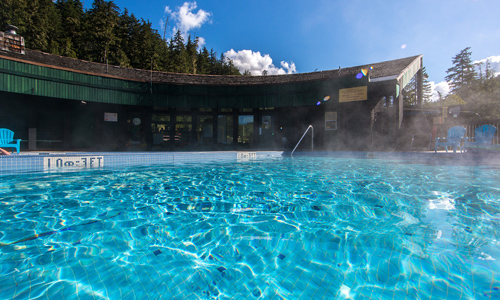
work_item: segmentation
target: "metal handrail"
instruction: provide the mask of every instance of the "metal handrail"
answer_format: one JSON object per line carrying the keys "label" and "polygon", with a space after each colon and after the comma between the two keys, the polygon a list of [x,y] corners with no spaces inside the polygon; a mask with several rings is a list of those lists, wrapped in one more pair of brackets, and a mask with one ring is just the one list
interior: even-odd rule
{"label": "metal handrail", "polygon": [[431,146],[432,140],[432,134],[430,133],[418,132],[414,134],[413,133],[412,140],[410,148],[410,152],[412,150],[415,137],[415,136],[420,135],[429,135],[429,151]]}
{"label": "metal handrail", "polygon": [[298,146],[301,142],[302,140],[309,130],[310,128],[312,132],[311,147],[311,151],[313,151],[314,145],[313,143],[314,139],[314,130],[312,125],[309,125],[304,133],[292,151],[291,156],[293,156],[293,154]]}

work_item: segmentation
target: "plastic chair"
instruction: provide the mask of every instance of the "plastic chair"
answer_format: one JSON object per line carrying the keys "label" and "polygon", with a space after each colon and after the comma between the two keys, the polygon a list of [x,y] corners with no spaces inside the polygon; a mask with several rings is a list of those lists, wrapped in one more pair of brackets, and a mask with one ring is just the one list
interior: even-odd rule
{"label": "plastic chair", "polygon": [[455,126],[448,129],[446,138],[436,138],[435,153],[436,153],[439,146],[444,147],[446,151],[447,152],[448,152],[448,148],[449,146],[453,147],[453,152],[456,153],[458,147],[459,149],[460,147],[460,151],[463,152],[462,145],[461,147],[461,142],[465,134],[466,130],[464,127],[460,126]]}
{"label": "plastic chair", "polygon": [[[474,132],[475,136],[473,138],[471,137],[467,137],[465,138],[464,147],[466,149],[471,146],[486,146],[491,145],[496,132],[496,127],[491,125],[483,125],[477,128],[476,128]],[[474,139],[473,140],[475,141],[468,141],[470,140]]]}
{"label": "plastic chair", "polygon": [[18,154],[20,150],[20,143],[21,139],[15,139],[17,140],[13,140],[14,132],[8,129],[2,128],[0,128],[0,148],[12,148],[12,154],[16,148]]}

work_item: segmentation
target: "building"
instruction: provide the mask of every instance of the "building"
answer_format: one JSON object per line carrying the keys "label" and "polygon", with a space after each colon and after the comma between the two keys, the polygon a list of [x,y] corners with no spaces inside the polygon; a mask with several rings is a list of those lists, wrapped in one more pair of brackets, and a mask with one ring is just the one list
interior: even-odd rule
{"label": "building", "polygon": [[[413,76],[417,76],[417,82],[422,83],[422,55],[366,65],[319,72],[269,76],[223,76],[179,74],[124,68],[63,57],[22,48],[22,52],[3,46],[0,50],[0,128],[9,128],[15,132],[15,138],[21,138],[23,150],[83,150],[102,151],[119,150],[220,150],[248,149],[259,150],[288,150],[293,148],[308,126],[313,125],[315,150],[370,150],[392,145],[399,138],[403,117],[403,106],[401,92]],[[311,141],[308,134],[301,147],[307,148]],[[2,33],[3,42],[9,37],[9,33]]]}

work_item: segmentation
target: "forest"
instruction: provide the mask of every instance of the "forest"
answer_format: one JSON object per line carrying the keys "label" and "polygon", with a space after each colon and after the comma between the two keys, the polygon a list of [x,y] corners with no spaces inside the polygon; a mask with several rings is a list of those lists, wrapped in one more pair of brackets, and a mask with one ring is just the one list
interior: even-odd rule
{"label": "forest", "polygon": [[[423,70],[423,108],[433,108],[461,106],[461,117],[473,122],[482,122],[490,120],[500,121],[500,76],[496,76],[491,64],[488,60],[482,64],[474,63],[472,59],[472,52],[470,47],[466,47],[451,59],[452,66],[446,71],[447,75],[445,79],[450,88],[450,92],[446,95],[438,94],[438,99],[432,100],[432,95],[431,86],[428,80],[428,76],[425,67]],[[408,107],[417,105],[416,90],[416,83],[414,78],[405,88],[403,92],[404,104]]]}
{"label": "forest", "polygon": [[[241,75],[230,59],[216,53],[213,49],[209,50],[204,46],[200,48],[198,37],[183,36],[179,30],[168,40],[152,27],[152,22],[139,18],[128,12],[126,8],[122,10],[112,1],[94,0],[89,9],[84,9],[81,0],[1,0],[0,5],[0,31],[8,25],[18,26],[18,33],[24,37],[27,48],[63,56],[124,67],[179,73],[221,75]],[[425,67],[423,71],[423,86],[424,108],[461,106],[463,112],[468,112],[470,119],[479,118],[483,120],[492,119],[500,119],[500,76],[495,76],[488,61],[482,65],[473,64],[471,50],[468,46],[452,58],[452,66],[447,71],[446,80],[450,87],[450,93],[446,95],[439,95],[438,99],[431,99],[432,90]],[[417,106],[416,84],[414,79],[404,89],[403,94],[405,106]],[[251,75],[248,71],[242,75]]]}
{"label": "forest", "polygon": [[156,30],[152,28],[152,23],[148,20],[140,19],[127,11],[126,7],[122,10],[112,1],[94,0],[89,9],[84,9],[82,1],[78,0],[1,0],[0,5],[0,27],[2,31],[8,25],[15,25],[18,29],[18,33],[24,37],[26,48],[63,56],[124,67],[179,73],[219,75],[242,75],[229,59],[216,53],[213,49],[209,50],[205,47],[199,49],[199,38],[190,36],[184,37],[178,30],[171,39],[167,39]]}

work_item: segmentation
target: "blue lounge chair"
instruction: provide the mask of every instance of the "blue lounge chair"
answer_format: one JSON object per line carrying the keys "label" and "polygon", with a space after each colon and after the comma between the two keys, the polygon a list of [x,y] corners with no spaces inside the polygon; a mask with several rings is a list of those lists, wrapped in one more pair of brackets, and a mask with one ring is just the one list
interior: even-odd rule
{"label": "blue lounge chair", "polygon": [[18,154],[20,150],[20,145],[21,139],[13,140],[14,132],[8,129],[2,128],[0,128],[0,148],[12,148],[12,154],[16,148]]}
{"label": "blue lounge chair", "polygon": [[464,148],[467,149],[467,147],[488,146],[492,144],[493,137],[495,136],[496,130],[497,130],[495,126],[489,125],[483,125],[479,127],[474,130],[475,135],[472,139],[472,137],[466,137],[466,139],[464,143]]}
{"label": "blue lounge chair", "polygon": [[463,150],[461,144],[461,142],[465,134],[466,130],[464,127],[460,126],[455,126],[448,129],[447,136],[446,138],[436,138],[435,152],[437,152],[438,147],[440,146],[445,148],[446,152],[448,152],[448,148],[449,146],[453,147],[453,150],[455,154],[457,150],[457,148],[460,148],[461,153]]}

